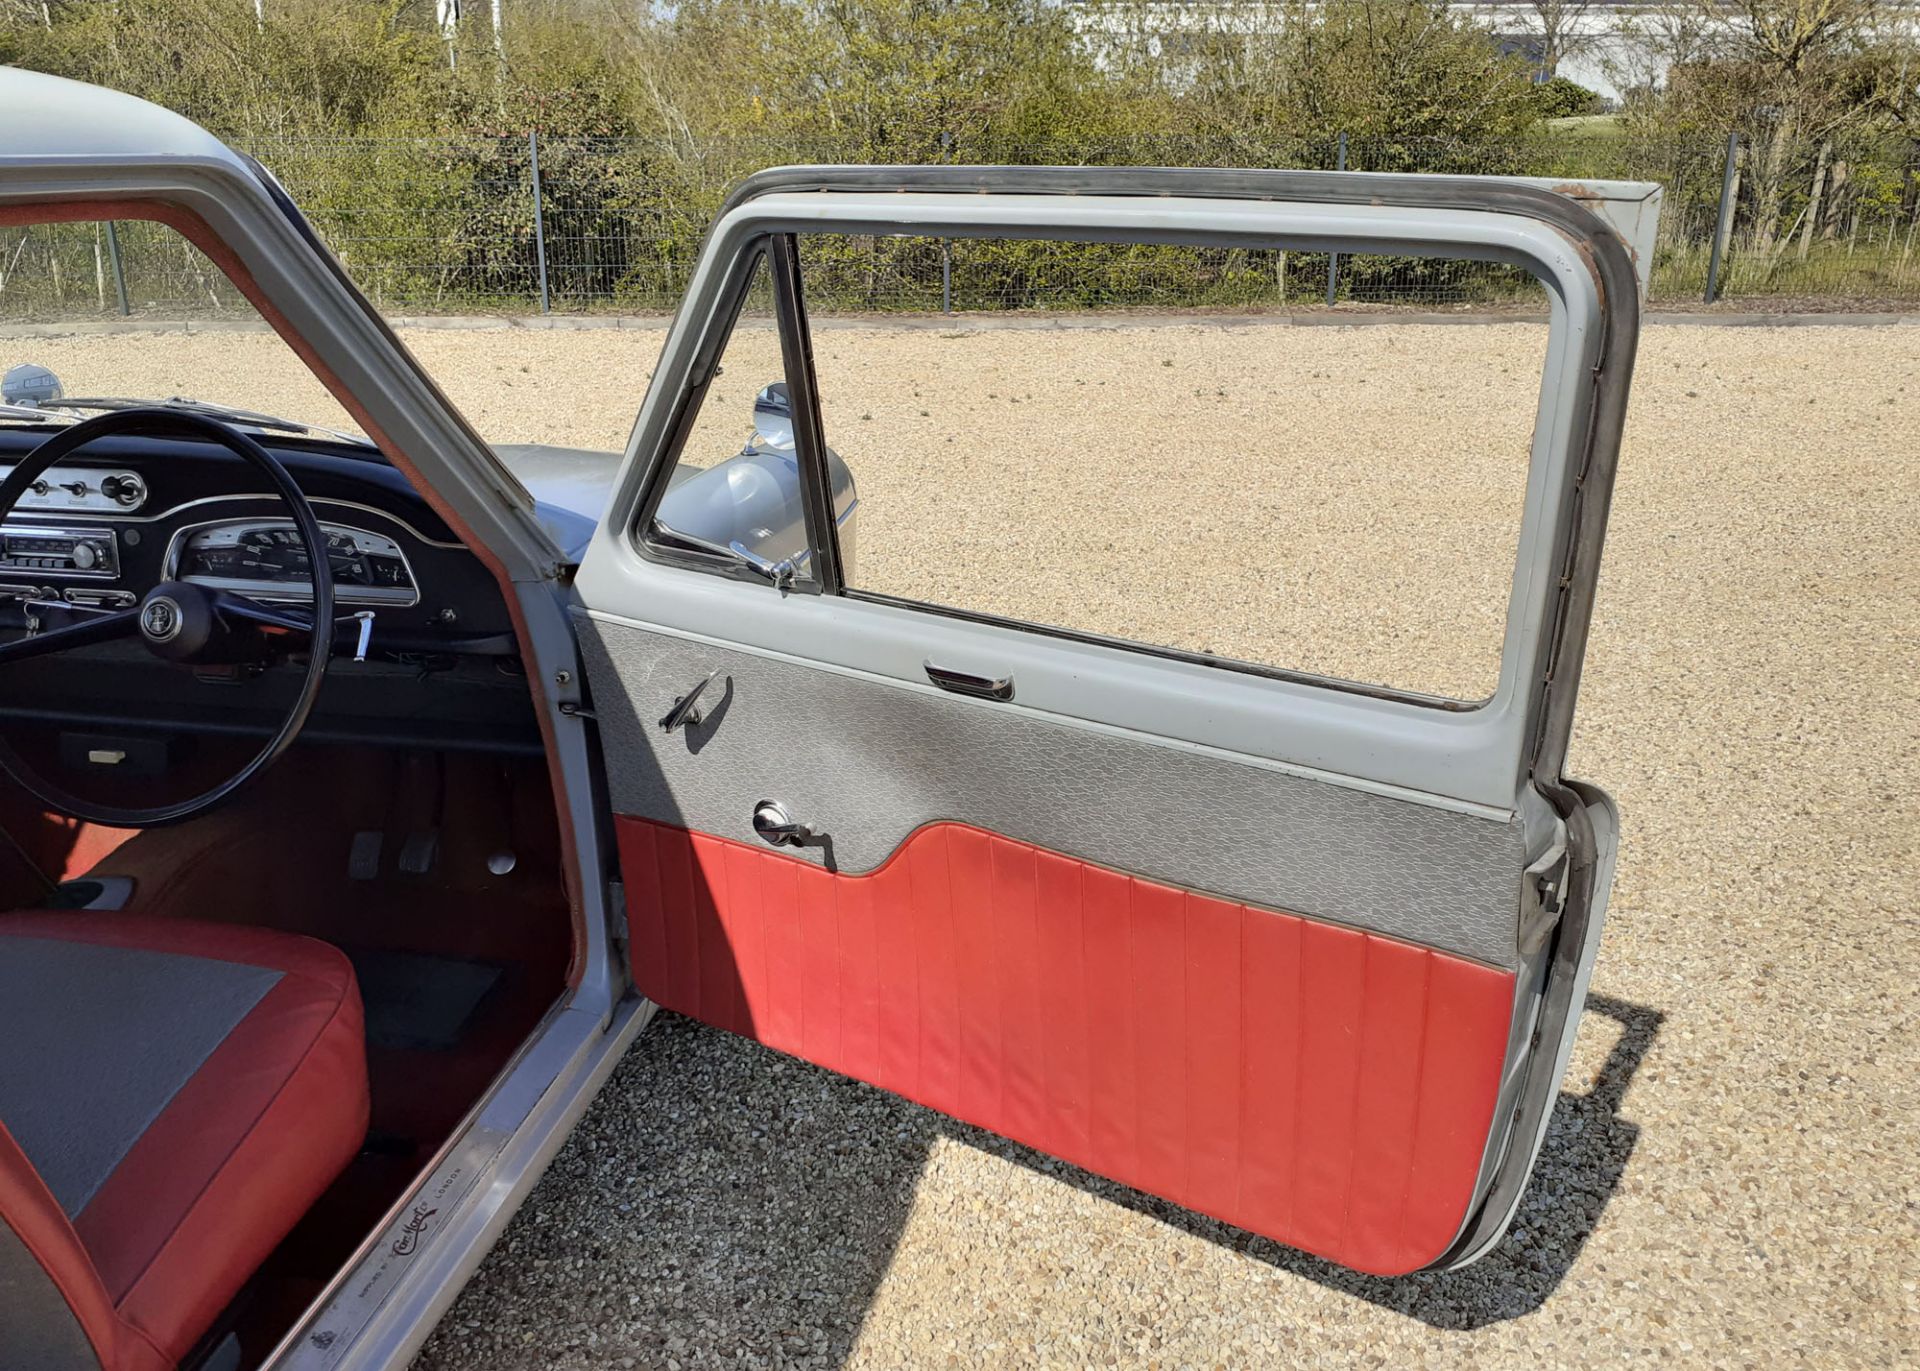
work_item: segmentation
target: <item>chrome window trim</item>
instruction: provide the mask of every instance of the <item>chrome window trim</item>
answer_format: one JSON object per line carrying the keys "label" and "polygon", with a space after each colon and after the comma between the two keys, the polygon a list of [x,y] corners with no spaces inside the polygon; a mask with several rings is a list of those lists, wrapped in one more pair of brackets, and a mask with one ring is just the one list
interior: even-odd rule
{"label": "chrome window trim", "polygon": [[[1560,236],[1574,257],[1570,273],[1590,282],[1605,333],[1587,341],[1594,358],[1590,393],[1576,397],[1587,409],[1558,596],[1548,648],[1548,669],[1537,686],[1544,703],[1538,749],[1552,754],[1555,777],[1565,754],[1584,653],[1640,325],[1639,281],[1625,242],[1611,226],[1573,198],[1520,178],[1245,169],[853,165],[776,167],[749,177],[728,197],[701,247],[703,256],[721,237],[732,216],[784,193],[887,197],[917,194],[1169,199],[1184,196],[1232,201],[1338,206],[1389,213],[1404,210],[1509,214],[1530,220]],[[1551,281],[1547,283],[1555,334],[1563,323]],[[1514,262],[1540,274],[1530,263],[1485,251],[1459,254]],[[1563,810],[1585,812],[1570,791],[1559,798]],[[624,470],[610,509],[627,494]],[[689,300],[684,299],[673,326],[678,332]],[[1330,241],[1342,251],[1366,250]]]}
{"label": "chrome window trim", "polygon": [[[818,593],[820,588],[812,577],[794,576],[777,588],[736,560],[688,547],[677,547],[656,539],[653,533],[659,508],[705,402],[707,390],[739,325],[742,312],[764,264],[771,290],[782,288],[773,278],[769,235],[747,245],[733,264],[731,305],[710,319],[696,346],[697,363],[687,385],[678,393],[658,478],[650,484],[629,524],[630,545],[635,555],[656,563],[695,570],[748,584],[806,594]],[[773,322],[782,350],[782,378],[792,385],[785,366],[787,341],[784,324],[777,309]],[[804,554],[793,559],[797,569],[812,558],[811,543]],[[602,523],[613,515],[610,503]]]}

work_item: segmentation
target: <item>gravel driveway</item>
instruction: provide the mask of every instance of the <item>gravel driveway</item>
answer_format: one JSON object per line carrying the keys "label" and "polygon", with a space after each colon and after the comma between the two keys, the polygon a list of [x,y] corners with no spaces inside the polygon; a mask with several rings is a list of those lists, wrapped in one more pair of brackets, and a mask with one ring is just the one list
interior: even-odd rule
{"label": "gravel driveway", "polygon": [[[1627,827],[1609,929],[1571,1073],[1513,1235],[1465,1273],[1392,1282],[1357,1277],[1132,1193],[931,1113],[667,1015],[642,1039],[419,1360],[424,1371],[535,1367],[918,1366],[1568,1365],[1655,1358],[1702,1365],[1894,1366],[1920,1360],[1920,1049],[1915,865],[1920,864],[1920,571],[1920,329],[1650,327],[1644,341],[1572,765],[1619,798]],[[408,340],[490,438],[619,446],[661,337],[655,332],[416,332]],[[1105,335],[1112,346],[1162,353],[1197,375],[1332,372],[1377,394],[1445,355],[1447,368],[1527,347],[1522,326],[1302,328],[1126,327]],[[1050,334],[860,331],[832,336],[848,361],[964,389],[989,360],[1048,377]],[[245,366],[254,405],[285,379],[271,339],[182,338],[169,363],[203,376]],[[126,339],[16,343],[57,370],[113,374],[120,393],[144,389]],[[1456,429],[1471,404],[1444,393],[1410,397],[1395,419],[1414,442]],[[1184,414],[1195,452],[1244,443],[1248,421],[1230,405]],[[1446,683],[1454,666],[1430,644],[1413,644],[1419,667]],[[1386,659],[1362,640],[1355,670]]]}

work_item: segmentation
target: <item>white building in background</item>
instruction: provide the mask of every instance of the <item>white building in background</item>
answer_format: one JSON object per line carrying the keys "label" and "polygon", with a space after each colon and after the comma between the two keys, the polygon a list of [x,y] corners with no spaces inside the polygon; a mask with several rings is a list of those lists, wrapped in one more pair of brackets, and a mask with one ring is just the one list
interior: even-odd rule
{"label": "white building in background", "polygon": [[[1104,41],[1118,43],[1124,35],[1147,43],[1150,51],[1175,65],[1193,41],[1203,35],[1268,32],[1285,21],[1286,6],[1266,0],[1153,0],[1116,7],[1093,0],[1065,0],[1080,31],[1098,51]],[[1667,66],[1655,47],[1636,36],[1636,26],[1654,20],[1659,9],[1640,0],[1594,0],[1585,7],[1559,0],[1564,53],[1557,73],[1617,103],[1625,87],[1663,82]],[[1538,65],[1545,45],[1541,9],[1529,0],[1455,0],[1451,8],[1492,30],[1501,47]]]}
{"label": "white building in background", "polygon": [[[1657,21],[1657,10],[1645,4],[1621,0],[1597,0],[1563,21],[1564,53],[1556,73],[1598,93],[1610,103],[1620,103],[1626,87],[1664,84],[1668,62],[1657,46],[1643,39],[1644,25]],[[1470,16],[1494,32],[1503,48],[1539,66],[1544,38],[1541,10],[1528,0],[1481,0],[1477,3],[1451,5],[1453,10]],[[1561,5],[1563,14],[1577,6]]]}

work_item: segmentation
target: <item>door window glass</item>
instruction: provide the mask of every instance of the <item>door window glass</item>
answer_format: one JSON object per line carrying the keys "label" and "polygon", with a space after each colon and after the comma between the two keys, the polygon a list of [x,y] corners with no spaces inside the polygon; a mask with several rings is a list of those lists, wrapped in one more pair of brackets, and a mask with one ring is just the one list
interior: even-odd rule
{"label": "door window glass", "polygon": [[[858,483],[857,553],[843,558],[848,589],[1034,625],[1467,701],[1491,696],[1497,680],[1548,330],[1544,289],[1527,273],[1473,261],[1427,265],[1421,278],[1454,280],[1478,296],[1456,322],[1378,314],[1334,326],[1290,327],[1302,288],[1325,289],[1329,261],[1321,254],[1305,270],[1285,252],[1201,247],[814,235],[802,238],[800,256],[826,441]],[[1407,277],[1423,259],[1341,258],[1341,279],[1377,282]]]}

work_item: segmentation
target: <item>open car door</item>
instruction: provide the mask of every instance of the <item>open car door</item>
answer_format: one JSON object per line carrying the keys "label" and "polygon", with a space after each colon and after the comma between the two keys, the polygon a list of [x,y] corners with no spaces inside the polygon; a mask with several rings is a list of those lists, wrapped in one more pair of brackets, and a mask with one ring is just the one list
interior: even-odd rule
{"label": "open car door", "polygon": [[[1617,825],[1605,795],[1562,776],[1639,322],[1635,268],[1617,233],[1569,196],[1502,180],[1278,172],[840,167],[764,172],[734,195],[710,234],[640,416],[611,504],[577,575],[577,619],[618,838],[632,976],[658,1004],[885,1088],[1099,1173],[1361,1271],[1390,1274],[1471,1262],[1499,1239],[1519,1199],[1566,1062],[1599,935]],[[867,592],[851,583],[853,493],[823,430],[800,265],[813,234],[1157,244],[1480,259],[1523,269],[1542,285],[1551,317],[1495,687],[1486,700],[1459,703]],[[740,528],[690,527],[676,465],[753,280],[770,277],[785,392],[760,398],[789,421],[792,547],[737,480]]]}

